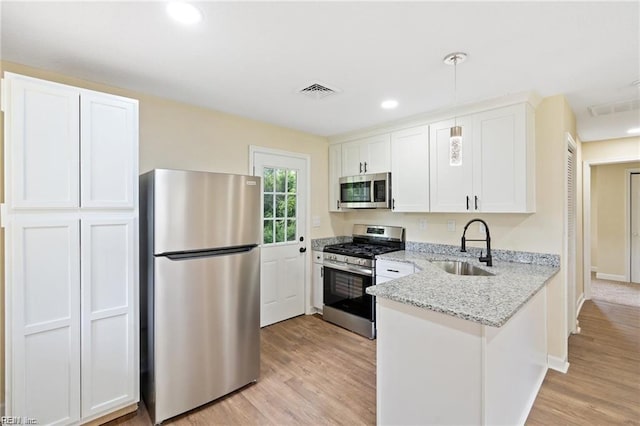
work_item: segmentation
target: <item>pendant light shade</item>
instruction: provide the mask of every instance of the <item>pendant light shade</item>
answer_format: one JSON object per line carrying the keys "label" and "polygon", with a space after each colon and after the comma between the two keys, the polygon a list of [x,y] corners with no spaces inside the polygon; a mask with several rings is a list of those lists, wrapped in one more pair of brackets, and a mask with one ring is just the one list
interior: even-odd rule
{"label": "pendant light shade", "polygon": [[[451,166],[462,166],[462,144],[463,140],[462,131],[462,127],[457,125],[457,117],[454,117],[454,125],[450,130],[449,157]],[[448,55],[444,58],[444,62],[449,65],[454,65],[454,108],[457,107],[457,64],[462,62],[466,59],[467,55],[461,52],[456,52]]]}

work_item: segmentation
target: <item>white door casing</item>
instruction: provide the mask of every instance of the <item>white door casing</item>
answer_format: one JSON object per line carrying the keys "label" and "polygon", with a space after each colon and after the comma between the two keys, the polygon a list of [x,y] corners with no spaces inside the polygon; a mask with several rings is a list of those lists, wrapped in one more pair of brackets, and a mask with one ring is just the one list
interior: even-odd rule
{"label": "white door casing", "polygon": [[630,231],[630,251],[629,255],[630,259],[630,281],[634,283],[640,283],[640,172],[630,174]]}
{"label": "white door casing", "polygon": [[[251,146],[250,158],[253,174],[262,177],[263,198],[262,202],[263,224],[263,242],[261,250],[261,327],[303,314],[310,306],[306,251],[309,244],[307,221],[308,157],[297,154],[270,150]],[[290,183],[295,181],[295,190],[291,190]],[[291,196],[296,197],[293,203]]]}

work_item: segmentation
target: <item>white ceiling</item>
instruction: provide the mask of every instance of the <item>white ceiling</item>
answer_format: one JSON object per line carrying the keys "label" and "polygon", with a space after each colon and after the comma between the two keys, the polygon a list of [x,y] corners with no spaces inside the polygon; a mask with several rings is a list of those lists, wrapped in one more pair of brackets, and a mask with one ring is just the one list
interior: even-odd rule
{"label": "white ceiling", "polygon": [[[197,2],[205,19],[193,28],[170,22],[163,2],[14,2],[1,0],[1,59],[15,62],[244,116],[320,135],[335,135],[453,106],[453,69],[441,61],[449,52],[462,51],[470,55],[465,63],[458,66],[458,105],[533,90],[543,97],[564,93],[577,115],[579,137],[585,141],[629,136],[626,129],[640,126],[640,110],[592,118],[586,108],[591,105],[640,98],[640,87],[631,84],[640,78],[640,2],[278,2]],[[316,101],[296,92],[316,80],[339,89],[341,93]],[[382,110],[379,103],[388,98],[398,99],[400,106],[392,111]]]}

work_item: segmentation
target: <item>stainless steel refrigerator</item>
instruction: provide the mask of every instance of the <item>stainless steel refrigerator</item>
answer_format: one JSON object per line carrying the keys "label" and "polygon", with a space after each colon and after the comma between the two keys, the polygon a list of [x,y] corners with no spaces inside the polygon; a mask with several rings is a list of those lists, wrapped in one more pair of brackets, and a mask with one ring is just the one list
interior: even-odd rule
{"label": "stainless steel refrigerator", "polygon": [[140,176],[141,330],[141,350],[142,394],[152,420],[155,424],[221,397],[258,379],[260,363],[260,266],[261,218],[260,206],[261,188],[259,177],[161,169],[156,169]]}

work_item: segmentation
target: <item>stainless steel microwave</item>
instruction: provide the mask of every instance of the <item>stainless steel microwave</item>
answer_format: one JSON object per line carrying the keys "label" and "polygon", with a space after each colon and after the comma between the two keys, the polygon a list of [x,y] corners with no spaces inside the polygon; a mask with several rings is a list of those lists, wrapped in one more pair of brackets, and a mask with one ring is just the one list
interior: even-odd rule
{"label": "stainless steel microwave", "polygon": [[376,174],[367,174],[339,178],[340,192],[340,206],[343,208],[352,208],[371,209],[378,208],[387,209],[391,208],[391,173],[380,173]]}

